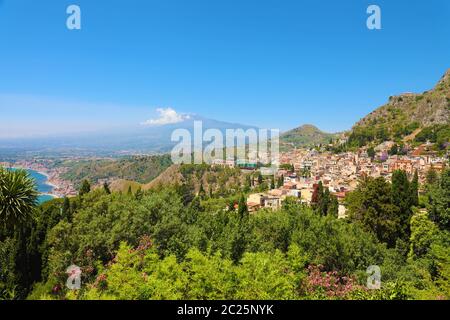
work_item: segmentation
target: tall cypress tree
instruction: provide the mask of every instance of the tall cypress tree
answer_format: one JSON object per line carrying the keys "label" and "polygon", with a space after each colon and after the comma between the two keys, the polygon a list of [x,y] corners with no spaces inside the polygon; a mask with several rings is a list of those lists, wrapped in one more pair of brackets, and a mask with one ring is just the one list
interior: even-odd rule
{"label": "tall cypress tree", "polygon": [[324,194],[324,190],[323,185],[321,181],[319,181],[317,189],[316,202],[316,208],[321,208],[322,203]]}
{"label": "tall cypress tree", "polygon": [[141,187],[139,187],[135,194],[135,198],[138,200],[141,200],[144,194]]}
{"label": "tall cypress tree", "polygon": [[338,218],[339,209],[339,205],[338,200],[336,196],[330,194],[329,203],[327,211],[327,215],[330,215],[334,217]]}
{"label": "tall cypress tree", "polygon": [[233,233],[232,239],[231,252],[231,257],[234,263],[238,263],[245,251],[247,246],[248,241],[248,237],[250,229],[249,220],[249,214],[248,209],[246,203],[245,196],[241,195],[238,205],[237,221],[237,225]]}
{"label": "tall cypress tree", "polygon": [[426,175],[426,180],[427,184],[435,184],[438,180],[438,175],[436,171],[432,166],[428,171]]}
{"label": "tall cypress tree", "polygon": [[203,184],[201,181],[200,183],[198,195],[200,198],[204,198],[205,194],[206,194],[204,189]]}
{"label": "tall cypress tree", "polygon": [[252,183],[250,175],[247,175],[246,178],[245,188],[248,190],[250,190],[252,186]]}
{"label": "tall cypress tree", "polygon": [[327,215],[330,201],[330,193],[328,188],[324,188],[323,194],[322,195],[321,200],[319,204],[319,213],[323,216]]}
{"label": "tall cypress tree", "polygon": [[213,194],[212,187],[210,184],[209,189],[209,197],[212,198],[213,198]]}
{"label": "tall cypress tree", "polygon": [[277,182],[278,187],[282,187],[284,184],[284,175],[281,175],[278,179],[278,184]]}
{"label": "tall cypress tree", "polygon": [[414,174],[413,178],[410,184],[410,192],[411,198],[410,202],[411,206],[418,206],[419,202],[418,191],[419,187],[418,174],[417,169]]}
{"label": "tall cypress tree", "polygon": [[68,197],[65,197],[64,200],[62,208],[62,216],[63,220],[64,218],[68,220],[69,221],[71,221],[71,208],[70,201]]}
{"label": "tall cypress tree", "polygon": [[263,182],[263,178],[260,172],[259,171],[257,179],[258,181],[258,185],[261,185]]}
{"label": "tall cypress tree", "polygon": [[242,194],[241,196],[238,205],[238,214],[241,220],[247,216],[248,216],[248,210],[245,197]]}
{"label": "tall cypress tree", "polygon": [[103,186],[104,190],[107,194],[111,194],[111,191],[107,182],[104,182]]}
{"label": "tall cypress tree", "polygon": [[399,236],[403,237],[404,239],[409,237],[409,231],[410,219],[412,214],[411,207],[411,194],[410,185],[405,171],[401,170],[395,170],[392,176],[391,195],[392,193],[393,204],[397,206],[400,210],[400,225]]}
{"label": "tall cypress tree", "polygon": [[188,182],[189,183],[184,182],[180,185],[179,183],[175,188],[177,192],[181,197],[183,205],[186,206],[194,199],[194,195],[192,191],[193,190],[193,186],[192,183]]}

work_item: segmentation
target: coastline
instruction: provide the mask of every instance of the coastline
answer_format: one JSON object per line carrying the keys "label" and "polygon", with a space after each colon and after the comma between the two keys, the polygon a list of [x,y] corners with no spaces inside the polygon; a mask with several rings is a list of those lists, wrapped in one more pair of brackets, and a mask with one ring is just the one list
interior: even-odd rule
{"label": "coastline", "polygon": [[43,196],[48,196],[54,198],[52,199],[60,198],[56,195],[51,193],[41,193],[38,195]]}
{"label": "coastline", "polygon": [[58,194],[54,193],[54,190],[60,187],[51,181],[50,175],[46,172],[41,171],[33,169],[33,168],[22,167],[18,167],[14,166],[15,167],[10,167],[11,169],[20,170],[30,170],[35,172],[46,177],[46,182],[45,180],[44,184],[52,188],[51,192],[44,192],[46,193],[39,192],[39,195],[44,196],[49,196],[53,198],[53,199],[60,198],[61,198]]}

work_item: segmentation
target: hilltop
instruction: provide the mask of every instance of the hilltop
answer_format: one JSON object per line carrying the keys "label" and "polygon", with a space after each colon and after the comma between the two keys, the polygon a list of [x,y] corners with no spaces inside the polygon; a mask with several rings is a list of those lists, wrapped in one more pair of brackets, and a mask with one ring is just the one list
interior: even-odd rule
{"label": "hilltop", "polygon": [[297,128],[287,131],[280,136],[280,148],[314,146],[320,144],[328,144],[331,140],[336,138],[338,134],[326,133],[322,131],[313,125],[309,124],[305,124]]}
{"label": "hilltop", "polygon": [[113,182],[110,186],[111,190],[117,192],[127,192],[129,188],[134,192],[140,189],[144,190],[158,189],[164,186],[174,186],[187,185],[190,190],[195,194],[203,192],[206,194],[214,193],[215,195],[226,196],[240,190],[246,182],[246,178],[248,174],[243,173],[240,169],[216,166],[183,164],[184,165],[172,165],[165,170],[157,177],[148,183],[141,184],[133,181],[121,179]]}
{"label": "hilltop", "polygon": [[[404,140],[413,140],[423,132],[428,136],[433,140],[433,135],[436,141],[439,135],[442,140],[448,139],[448,130],[450,119],[450,68],[439,81],[433,89],[424,92],[420,94],[414,93],[406,93],[396,96],[390,96],[388,103],[378,108],[363,118],[355,124],[349,134],[349,144],[353,146],[362,146],[372,142],[381,142],[389,140],[399,141]],[[425,133],[433,130],[432,134]]]}

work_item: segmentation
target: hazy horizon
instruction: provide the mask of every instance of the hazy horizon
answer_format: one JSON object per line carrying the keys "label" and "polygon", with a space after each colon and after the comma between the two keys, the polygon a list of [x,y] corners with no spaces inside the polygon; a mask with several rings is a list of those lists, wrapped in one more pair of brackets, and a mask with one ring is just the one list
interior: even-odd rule
{"label": "hazy horizon", "polygon": [[22,0],[14,1],[0,2],[0,37],[7,44],[0,52],[0,137],[37,137],[101,131],[140,125],[161,125],[180,122],[189,114],[197,114],[209,119],[286,131],[304,124],[312,124],[326,132],[339,132],[350,129],[355,122],[386,102],[389,96],[409,92],[420,93],[433,87],[449,66],[450,44],[448,40],[450,3],[444,0],[434,0],[423,4],[406,1],[376,1],[382,11],[382,30],[369,30],[366,26],[368,2],[362,0],[327,4],[286,1],[282,3],[247,1],[214,2],[199,0],[188,4],[180,1],[151,2],[139,0],[133,7],[121,2],[77,0],[82,12],[81,30],[67,30],[66,25],[68,0],[57,4]]}

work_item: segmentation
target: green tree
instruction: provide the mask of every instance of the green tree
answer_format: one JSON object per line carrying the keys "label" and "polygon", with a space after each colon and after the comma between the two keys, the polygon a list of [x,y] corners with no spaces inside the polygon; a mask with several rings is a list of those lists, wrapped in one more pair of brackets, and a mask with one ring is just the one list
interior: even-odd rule
{"label": "green tree", "polygon": [[336,196],[330,194],[329,203],[327,213],[327,215],[337,218],[338,218],[339,208],[339,204],[338,200]]}
{"label": "green tree", "polygon": [[238,209],[238,214],[241,220],[248,217],[248,210],[245,197],[243,196],[245,195],[241,195],[240,200],[239,198]]}
{"label": "green tree", "polygon": [[68,220],[69,222],[72,218],[71,207],[70,200],[68,197],[64,197],[62,209],[62,217]]}
{"label": "green tree", "polygon": [[391,148],[388,153],[390,154],[388,155],[397,155],[399,152],[399,148],[397,144],[394,144]]}
{"label": "green tree", "polygon": [[299,173],[301,177],[305,178],[309,178],[311,176],[311,172],[309,168],[304,168],[299,172],[301,173]]}
{"label": "green tree", "polygon": [[432,166],[428,171],[426,175],[426,183],[431,185],[436,183],[438,180],[438,175],[436,171]]}
{"label": "green tree", "polygon": [[234,199],[230,199],[228,202],[227,207],[228,212],[234,212],[235,210],[235,205],[236,203]]}
{"label": "green tree", "polygon": [[274,176],[271,176],[270,187],[271,190],[275,189],[276,185],[275,187],[275,180]]}
{"label": "green tree", "polygon": [[35,181],[29,176],[25,170],[6,170],[0,167],[0,299],[5,298],[12,299],[17,298],[22,299],[25,297],[32,282],[33,267],[32,264],[36,247],[31,245],[29,240],[31,237],[32,228],[36,223],[36,207],[38,194],[35,187]]}
{"label": "green tree", "polygon": [[242,194],[238,204],[238,210],[236,218],[234,218],[235,223],[235,227],[232,232],[231,251],[231,257],[234,263],[238,263],[245,251],[247,247],[250,227],[249,222],[249,214],[245,198]]}
{"label": "green tree", "polygon": [[278,179],[277,183],[277,187],[279,188],[283,186],[284,184],[284,175],[282,174]]}
{"label": "green tree", "polygon": [[361,222],[366,229],[373,232],[379,240],[385,242],[391,247],[395,246],[396,241],[401,231],[400,208],[393,202],[391,185],[381,177],[375,179],[370,177],[362,180],[359,184],[355,191],[351,192],[346,199],[349,217],[353,220]]}
{"label": "green tree", "polygon": [[192,224],[196,223],[198,219],[199,213],[204,212],[204,208],[201,203],[201,200],[199,196],[198,196],[193,199],[193,200],[189,205],[187,212],[189,216],[189,217],[186,222]]}
{"label": "green tree", "polygon": [[82,196],[89,193],[91,190],[91,186],[88,180],[83,180],[82,184],[79,191],[79,195]]}
{"label": "green tree", "polygon": [[203,184],[201,181],[200,184],[198,195],[200,198],[204,198],[204,197],[206,193],[204,189]]}
{"label": "green tree", "polygon": [[258,185],[261,185],[263,182],[263,178],[261,173],[259,171],[257,177]]}
{"label": "green tree", "polygon": [[372,161],[374,159],[376,154],[374,149],[375,148],[371,147],[367,149],[367,153],[370,159],[371,157]]}
{"label": "green tree", "polygon": [[195,196],[193,192],[193,186],[192,184],[187,182],[183,182],[181,185],[177,185],[176,188],[177,193],[181,196],[182,201],[183,205],[187,206],[194,198]]}
{"label": "green tree", "polygon": [[322,203],[323,193],[323,185],[321,181],[320,180],[318,184],[314,186],[314,190],[312,195],[312,199],[311,201],[312,203],[314,208],[317,209],[320,205]]}
{"label": "green tree", "polygon": [[324,188],[323,191],[324,189],[318,208],[319,206],[319,214],[323,215],[324,216],[328,214],[329,205],[330,203],[330,196],[331,196],[328,188]]}
{"label": "green tree", "polygon": [[433,184],[429,185],[428,198],[428,204],[427,208],[431,218],[441,229],[445,230],[450,231],[450,169],[446,169],[442,174],[440,179],[439,179]]}
{"label": "green tree", "polygon": [[135,195],[136,200],[141,200],[144,195],[144,193],[141,187],[139,187],[136,192]]}
{"label": "green tree", "polygon": [[0,168],[0,223],[9,227],[19,226],[21,224],[26,223],[33,219],[34,208],[36,207],[38,194],[36,190],[35,181],[31,178],[29,176],[25,170],[19,170],[11,171]]}
{"label": "green tree", "polygon": [[211,184],[209,187],[209,193],[208,191],[209,197],[209,198],[213,198],[214,194],[213,196],[213,190]]}
{"label": "green tree", "polygon": [[[312,198],[313,207],[318,214],[322,216],[328,215],[330,213],[329,208],[333,197],[330,193],[328,188],[323,187],[323,185],[321,180],[315,188],[313,193]],[[334,202],[333,206],[332,210],[335,210],[335,204]]]}
{"label": "green tree", "polygon": [[243,256],[241,264],[236,271],[236,276],[238,280],[235,296],[236,299],[293,299],[295,296],[295,290],[298,285],[295,281],[296,277],[291,270],[288,262],[281,252],[277,251],[273,253],[247,253]]}
{"label": "green tree", "polygon": [[429,219],[427,213],[416,213],[411,219],[411,229],[410,246],[410,250],[408,256],[414,259],[420,258],[427,254],[430,249],[431,245],[436,239],[438,232],[436,225]]}
{"label": "green tree", "polygon": [[249,192],[251,190],[252,184],[251,177],[250,175],[246,175],[245,179],[244,192]]}
{"label": "green tree", "polygon": [[111,194],[111,191],[107,182],[104,182],[103,187],[104,191],[108,194]]}
{"label": "green tree", "polygon": [[411,197],[410,204],[417,207],[419,204],[419,182],[417,169],[414,174],[413,178],[410,184],[410,195]]}
{"label": "green tree", "polygon": [[392,194],[393,204],[397,206],[400,210],[400,235],[404,240],[409,239],[410,232],[409,229],[410,225],[410,221],[412,214],[411,205],[412,207],[411,198],[411,189],[410,184],[405,171],[401,170],[397,170],[393,172],[392,179]]}

